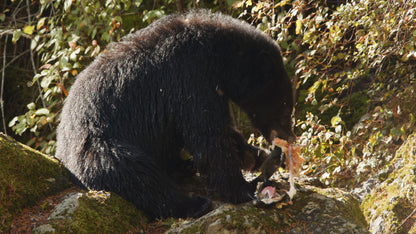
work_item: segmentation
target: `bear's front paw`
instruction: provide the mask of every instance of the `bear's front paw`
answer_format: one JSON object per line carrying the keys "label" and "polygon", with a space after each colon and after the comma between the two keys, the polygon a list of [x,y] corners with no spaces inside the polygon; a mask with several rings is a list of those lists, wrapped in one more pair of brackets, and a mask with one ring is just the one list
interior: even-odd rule
{"label": "bear's front paw", "polygon": [[236,204],[241,203],[248,202],[254,199],[254,194],[256,187],[254,184],[249,183],[245,183],[244,185],[240,187],[239,191],[235,193],[230,195],[229,199],[231,202]]}
{"label": "bear's front paw", "polygon": [[177,216],[182,217],[186,217],[197,218],[207,213],[213,209],[213,205],[211,200],[205,197],[201,196],[197,196],[195,197],[189,198],[180,202],[178,205],[178,212]]}

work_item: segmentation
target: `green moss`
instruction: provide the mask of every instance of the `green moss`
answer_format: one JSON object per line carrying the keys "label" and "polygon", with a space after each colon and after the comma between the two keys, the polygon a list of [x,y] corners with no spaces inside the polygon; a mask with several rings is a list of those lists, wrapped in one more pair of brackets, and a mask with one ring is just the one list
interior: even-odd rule
{"label": "green moss", "polygon": [[397,200],[392,203],[392,208],[393,212],[397,214],[398,220],[403,220],[412,212],[414,207],[412,203],[407,199],[403,198],[398,198]]}
{"label": "green moss", "polygon": [[389,174],[386,170],[385,172],[379,174],[377,178],[381,181],[382,181],[386,180]]}
{"label": "green moss", "polygon": [[126,201],[119,196],[113,193],[92,191],[83,196],[79,200],[79,205],[70,218],[66,220],[58,220],[52,224],[58,233],[114,233],[137,232],[143,231],[147,220],[141,211],[137,210],[134,205]]}
{"label": "green moss", "polygon": [[367,225],[359,208],[359,202],[351,195],[338,189],[321,189],[311,186],[307,186],[298,191],[292,204],[280,203],[266,206],[264,205],[254,206],[251,204],[242,204],[237,206],[225,205],[219,207],[217,211],[209,216],[184,225],[183,229],[179,228],[175,228],[168,231],[168,233],[207,233],[205,232],[232,233],[297,233],[312,232],[320,229],[322,233],[329,233],[335,227],[340,229],[335,233],[367,233]]}
{"label": "green moss", "polygon": [[[352,194],[346,193],[341,195],[337,189],[337,191],[329,189],[327,189],[315,188],[314,191],[325,196],[329,197],[333,199],[337,202],[341,202],[343,205],[338,206],[335,212],[334,211],[334,215],[337,215],[342,214],[341,216],[349,220],[353,223],[361,224],[361,226],[365,227],[369,227],[365,219],[365,217],[361,209],[360,208],[360,202],[351,195]],[[325,204],[321,205],[325,206]]]}
{"label": "green moss", "polygon": [[[414,180],[415,178],[413,171],[416,162],[416,158],[414,155],[416,140],[416,135],[414,134],[409,136],[405,144],[403,144],[397,152],[392,164],[402,165],[400,169],[396,169],[393,173],[389,174],[385,182],[380,185],[372,194],[366,197],[362,203],[361,208],[367,220],[374,219],[383,215],[387,212],[387,217],[384,217],[384,227],[388,232],[395,233],[407,233],[411,227],[403,225],[401,230],[397,229],[402,221],[411,213],[415,206],[414,200],[416,198],[414,193],[410,192],[414,190],[415,184]],[[370,212],[371,209],[374,212]]]}
{"label": "green moss", "polygon": [[203,233],[206,231],[202,228],[205,227],[201,224],[199,225],[194,225],[190,227],[191,228],[185,230],[183,233],[186,234]]}
{"label": "green moss", "polygon": [[[286,233],[290,230],[297,230],[302,231],[306,226],[313,227],[315,222],[320,222],[320,219],[305,220],[306,217],[302,211],[311,202],[316,203],[322,209],[327,206],[329,206],[325,202],[331,197],[335,205],[333,209],[333,213],[328,213],[332,218],[339,215],[354,223],[359,224],[363,227],[367,227],[367,223],[366,223],[359,207],[359,202],[354,198],[343,193],[342,196],[337,196],[338,190],[332,193],[328,193],[328,189],[325,190],[317,188],[315,192],[312,190],[303,191],[297,193],[295,199],[291,205],[283,205],[282,207],[275,205],[260,208],[256,207],[251,207],[246,210],[240,210],[239,213],[234,213],[230,220],[233,220],[233,224],[232,229],[227,228],[227,230],[246,230],[245,220],[249,220],[249,227],[254,228],[251,231],[259,229],[267,232]],[[340,201],[338,197],[346,198],[344,200]],[[236,220],[235,217],[241,217]],[[240,218],[246,216],[246,218]]]}
{"label": "green moss", "polygon": [[65,168],[55,160],[41,153],[15,141],[12,139],[0,133],[0,232],[9,230],[10,222],[13,216],[22,210],[23,208],[35,205],[39,200],[64,189],[70,185],[69,177]]}
{"label": "green moss", "polygon": [[224,228],[230,230],[236,230],[240,232],[244,231],[245,229],[244,225],[243,225],[245,220],[244,219],[244,214],[240,214],[240,212],[226,212],[225,214],[224,212],[224,217],[222,219],[222,223]]}
{"label": "green moss", "polygon": [[278,233],[282,232],[292,226],[296,226],[296,221],[293,217],[289,212],[284,212],[285,208],[281,211],[284,211],[280,213],[274,212],[276,211],[276,207],[272,205],[272,206],[260,208],[252,206],[247,206],[243,208],[239,209],[235,209],[225,212],[218,217],[221,221],[222,225],[225,230],[234,230],[239,233],[249,233],[254,232],[258,229],[263,230],[268,230],[273,231]]}

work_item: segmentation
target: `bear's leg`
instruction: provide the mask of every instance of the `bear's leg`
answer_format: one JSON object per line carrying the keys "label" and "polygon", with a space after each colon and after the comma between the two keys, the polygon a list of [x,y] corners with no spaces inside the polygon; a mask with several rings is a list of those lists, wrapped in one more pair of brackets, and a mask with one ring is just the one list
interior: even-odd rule
{"label": "bear's leg", "polygon": [[113,191],[132,203],[138,208],[144,211],[153,218],[162,217],[198,217],[208,212],[212,209],[212,204],[209,199],[202,197],[190,197],[181,192],[176,185],[172,182],[167,174],[159,168],[152,158],[144,153],[139,147],[115,141],[106,141],[95,138],[90,141],[90,144],[86,145],[83,163],[82,167],[83,171],[82,175],[78,176],[84,184],[91,189]]}
{"label": "bear's leg", "polygon": [[229,201],[235,203],[247,202],[254,198],[254,192],[256,187],[255,183],[249,183],[244,178],[241,171],[241,155],[242,142],[236,143],[233,130],[229,129],[229,131],[226,131],[219,135],[213,135],[208,138],[205,138],[192,152],[197,169],[202,173],[208,175],[208,186],[213,188]]}
{"label": "bear's leg", "polygon": [[237,153],[239,164],[241,169],[249,171],[254,171],[258,170],[267,157],[267,153],[257,147],[248,144],[241,134],[241,133],[234,129],[230,129],[230,136],[232,140],[232,144],[235,149]]}

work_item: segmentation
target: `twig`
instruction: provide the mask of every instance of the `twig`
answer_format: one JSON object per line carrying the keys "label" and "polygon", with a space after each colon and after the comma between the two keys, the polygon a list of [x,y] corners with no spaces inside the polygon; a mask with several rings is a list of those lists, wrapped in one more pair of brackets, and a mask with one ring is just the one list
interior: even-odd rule
{"label": "twig", "polygon": [[2,75],[0,91],[0,103],[2,120],[3,128],[5,135],[7,135],[6,123],[5,119],[4,110],[4,104],[3,95],[5,78],[6,60],[7,45],[8,35],[6,35],[5,40],[4,48],[3,53],[3,62]]}
{"label": "twig", "polygon": [[404,225],[410,217],[412,217],[416,212],[416,208],[411,212],[412,213],[408,215],[401,223],[398,228],[398,229]]}
{"label": "twig", "polygon": [[30,50],[29,48],[28,50],[24,51],[21,53],[13,57],[12,60],[11,60],[6,64],[3,66],[3,69],[5,69],[12,64],[13,64],[13,62],[20,58],[22,56],[31,51]]}
{"label": "twig", "polygon": [[13,32],[13,30],[9,29],[7,30],[0,30],[0,36],[3,36],[4,34],[8,35],[6,34],[12,34]]}
{"label": "twig", "polygon": [[[0,37],[4,35],[12,35],[15,30],[9,29],[7,30],[0,30]],[[22,33],[21,36],[26,38],[28,39],[32,39],[32,37],[31,36],[24,33]]]}
{"label": "twig", "polygon": [[177,0],[175,1],[177,9],[177,10],[179,13],[183,13],[184,11],[184,4],[183,0]]}

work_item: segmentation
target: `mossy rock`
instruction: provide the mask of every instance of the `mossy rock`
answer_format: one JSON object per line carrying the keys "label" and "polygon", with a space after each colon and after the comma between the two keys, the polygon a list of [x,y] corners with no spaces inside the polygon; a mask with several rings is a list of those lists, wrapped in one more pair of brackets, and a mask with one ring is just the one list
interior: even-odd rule
{"label": "mossy rock", "polygon": [[[18,230],[14,222],[29,208],[33,211],[44,203],[48,204],[47,200],[54,196],[62,196],[62,202],[56,206],[47,209],[54,209],[47,220],[37,222],[28,221],[32,226],[37,227],[34,232],[47,233],[51,232],[62,233],[98,233],[143,232],[148,221],[141,211],[137,210],[135,206],[114,193],[105,192],[87,191],[78,188],[71,183],[69,173],[66,168],[55,159],[18,142],[0,132],[0,233],[14,232]],[[67,202],[68,206],[61,206],[68,198],[72,198],[74,203]]]}
{"label": "mossy rock", "polygon": [[146,217],[141,211],[136,209],[134,205],[126,201],[119,196],[113,193],[101,191],[90,191],[88,192],[78,192],[67,194],[66,198],[60,203],[50,215],[47,223],[37,227],[34,231],[38,233],[52,232],[57,233],[124,233],[128,232],[137,233],[144,233],[148,221]]}
{"label": "mossy rock", "polygon": [[394,168],[392,173],[389,174],[386,180],[377,187],[371,194],[366,197],[362,203],[361,208],[367,220],[370,224],[370,230],[374,233],[416,233],[416,224],[414,216],[410,215],[416,210],[416,134],[412,134],[407,139],[405,143],[400,147],[390,165]]}
{"label": "mossy rock", "polygon": [[70,185],[69,177],[66,169],[55,160],[50,157],[20,143],[0,133],[0,232],[7,232],[12,218],[25,207],[29,207],[34,205],[43,198],[61,191]]}
{"label": "mossy rock", "polygon": [[323,189],[307,185],[301,185],[293,201],[293,205],[282,205],[284,206],[273,205],[261,207],[257,207],[250,203],[238,205],[233,205],[225,204],[208,214],[196,220],[188,220],[174,224],[168,233],[368,233],[367,225],[359,207],[359,201],[350,194],[339,189]]}

